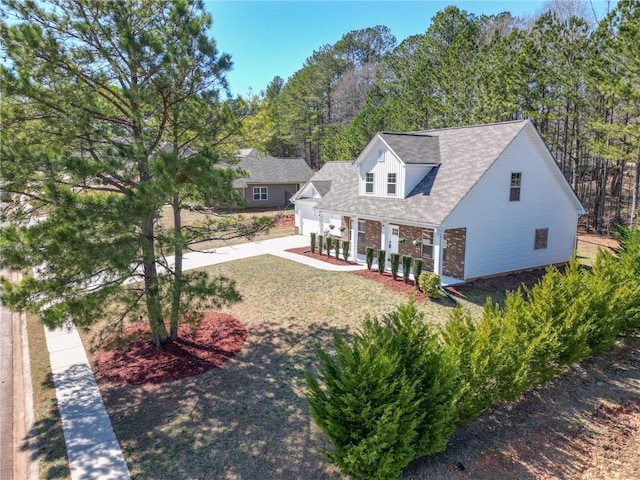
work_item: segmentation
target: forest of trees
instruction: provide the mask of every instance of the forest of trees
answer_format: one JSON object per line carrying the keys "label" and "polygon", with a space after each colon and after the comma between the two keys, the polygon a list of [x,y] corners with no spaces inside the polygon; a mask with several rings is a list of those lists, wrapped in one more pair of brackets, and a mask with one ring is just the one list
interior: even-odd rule
{"label": "forest of trees", "polygon": [[589,214],[583,219],[585,228],[607,233],[617,224],[636,224],[640,170],[640,54],[640,1],[622,0],[597,23],[586,2],[550,3],[549,8],[535,18],[519,19],[508,13],[480,17],[451,5],[435,15],[424,34],[410,36],[398,45],[390,30],[383,26],[348,32],[336,44],[321,46],[288,81],[276,76],[259,98],[259,120],[251,126],[259,148],[274,156],[303,156],[315,170],[328,161],[354,159],[377,131],[413,131],[528,118],[532,120]]}

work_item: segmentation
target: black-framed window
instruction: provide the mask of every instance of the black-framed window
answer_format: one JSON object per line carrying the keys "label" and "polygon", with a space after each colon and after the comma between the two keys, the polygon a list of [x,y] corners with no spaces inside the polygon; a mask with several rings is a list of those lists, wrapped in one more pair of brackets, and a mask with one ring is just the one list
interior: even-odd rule
{"label": "black-framed window", "polygon": [[422,230],[422,236],[421,257],[428,259],[433,259],[433,242],[434,232],[431,230]]}
{"label": "black-framed window", "polygon": [[396,194],[397,177],[396,173],[390,173],[388,174],[387,187],[387,194],[390,195],[395,196]]}
{"label": "black-framed window", "polygon": [[374,174],[371,172],[369,172],[365,174],[365,193],[373,193],[374,189]]}
{"label": "black-framed window", "polygon": [[264,186],[260,186],[262,187],[253,187],[253,200],[256,201],[264,201],[268,200],[268,187]]}
{"label": "black-framed window", "polygon": [[510,192],[509,199],[511,201],[520,201],[520,195],[522,175],[521,172],[511,172]]}
{"label": "black-framed window", "polygon": [[548,240],[548,228],[543,228],[541,229],[536,229],[535,232],[534,249],[546,249]]}

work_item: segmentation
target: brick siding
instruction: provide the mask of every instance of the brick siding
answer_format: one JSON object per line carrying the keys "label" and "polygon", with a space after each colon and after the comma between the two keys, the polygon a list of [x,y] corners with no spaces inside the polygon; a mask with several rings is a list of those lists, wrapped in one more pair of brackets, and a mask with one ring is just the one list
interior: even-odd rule
{"label": "brick siding", "polygon": [[466,235],[466,228],[459,228],[457,229],[450,229],[445,231],[444,236],[447,243],[446,256],[443,262],[443,275],[459,279],[464,279],[464,266]]}

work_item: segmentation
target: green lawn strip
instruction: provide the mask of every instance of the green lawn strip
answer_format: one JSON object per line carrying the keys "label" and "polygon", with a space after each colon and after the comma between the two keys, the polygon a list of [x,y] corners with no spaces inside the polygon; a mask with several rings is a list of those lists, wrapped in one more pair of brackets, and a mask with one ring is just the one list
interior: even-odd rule
{"label": "green lawn strip", "polygon": [[[335,469],[322,457],[321,450],[327,446],[321,434],[312,422],[304,396],[304,372],[318,362],[315,347],[318,342],[325,347],[332,345],[331,336],[334,329],[345,335],[352,333],[366,315],[381,315],[406,300],[406,295],[390,292],[376,282],[347,273],[326,272],[272,256],[262,256],[206,268],[213,275],[221,274],[235,279],[245,301],[224,310],[246,324],[249,334],[244,351],[224,366],[199,376],[160,386],[137,387],[100,384],[101,390],[117,435],[134,478],[340,478]],[[429,321],[440,323],[446,319],[451,306],[425,301],[418,304]],[[466,308],[479,310],[479,306],[463,299]]]}
{"label": "green lawn strip", "polygon": [[70,475],[61,421],[53,382],[49,356],[43,326],[38,316],[27,315],[27,329],[34,402],[34,429],[37,437],[39,468],[39,477],[43,479],[69,479]]}

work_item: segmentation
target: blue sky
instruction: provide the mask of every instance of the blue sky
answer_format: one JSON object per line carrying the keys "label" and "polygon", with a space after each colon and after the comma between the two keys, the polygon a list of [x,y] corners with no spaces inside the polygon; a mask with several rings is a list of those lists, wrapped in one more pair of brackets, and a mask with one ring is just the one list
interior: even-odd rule
{"label": "blue sky", "polygon": [[[307,57],[324,44],[333,44],[350,31],[380,25],[387,26],[400,42],[410,35],[424,33],[436,13],[451,4],[476,15],[498,13],[509,10],[514,16],[527,16],[539,12],[545,1],[523,0],[501,1],[496,0],[440,1],[391,1],[387,0],[371,1],[351,1],[329,0],[315,1],[205,0],[205,9],[212,14],[214,23],[211,34],[217,41],[219,50],[231,54],[234,65],[233,69],[227,76],[233,95],[246,95],[251,87],[257,95],[277,75],[286,79],[302,67]],[[600,15],[606,4],[606,0],[582,0],[586,2],[591,1]]]}

